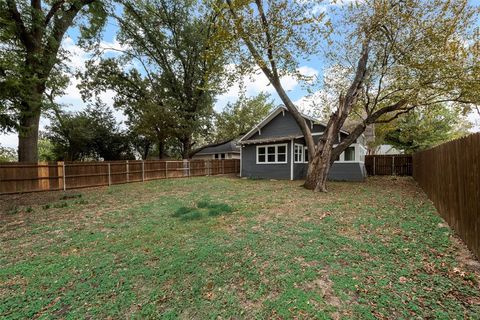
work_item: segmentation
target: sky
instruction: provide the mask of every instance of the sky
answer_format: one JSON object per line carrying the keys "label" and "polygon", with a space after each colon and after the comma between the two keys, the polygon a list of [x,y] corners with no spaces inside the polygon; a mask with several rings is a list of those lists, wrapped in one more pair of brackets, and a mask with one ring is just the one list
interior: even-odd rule
{"label": "sky", "polygon": [[[70,60],[66,63],[72,70],[79,71],[84,70],[85,63],[89,58],[89,53],[79,47],[76,43],[78,36],[78,29],[70,29],[62,42],[62,46],[70,52]],[[280,104],[281,102],[275,91],[261,71],[243,78],[244,89],[247,96],[254,96],[262,92],[266,92],[270,94],[275,103]],[[284,88],[288,93],[291,99],[303,110],[307,112],[312,100],[304,87],[298,80],[291,76],[282,78],[282,83]],[[64,96],[57,98],[57,102],[62,103],[65,107],[65,111],[78,111],[84,109],[87,105],[81,98],[80,92],[77,88],[78,81],[75,77],[71,77],[71,81],[65,92]],[[108,49],[121,49],[121,45],[117,42],[115,38],[118,28],[113,21],[109,21],[106,26],[102,40],[101,45],[105,50],[106,55],[112,55],[119,54],[112,50]],[[304,75],[316,78],[322,78],[327,71],[319,60],[313,60],[300,63],[298,71]],[[233,102],[237,100],[241,90],[239,83],[231,85],[223,94],[218,96],[214,107],[215,111],[221,111],[229,102]],[[16,134],[0,134],[0,145],[9,147],[16,148],[18,144],[18,139]],[[317,6],[315,10],[324,11],[328,11],[329,6],[341,5],[355,0],[342,0],[340,2],[332,0],[328,0],[327,3]],[[108,105],[113,107],[114,92],[108,91],[101,94],[100,98]],[[468,117],[475,125],[472,131],[480,132],[480,115],[473,113]],[[114,110],[115,117],[119,123],[123,122],[125,118],[122,112]],[[48,119],[41,118],[40,130],[44,130],[49,123]]]}

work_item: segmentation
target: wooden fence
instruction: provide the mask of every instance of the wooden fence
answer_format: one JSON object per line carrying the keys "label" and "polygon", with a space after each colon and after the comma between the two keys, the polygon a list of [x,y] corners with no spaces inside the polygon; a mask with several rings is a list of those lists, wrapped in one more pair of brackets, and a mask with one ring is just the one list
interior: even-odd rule
{"label": "wooden fence", "polygon": [[413,156],[414,178],[432,201],[440,214],[464,241],[471,250],[480,258],[480,132],[466,137],[443,144],[432,149],[417,153]]}
{"label": "wooden fence", "polygon": [[160,179],[239,173],[240,167],[240,159],[228,159],[226,160],[205,160],[163,161],[159,160],[145,161],[120,161],[98,162],[77,162],[23,163],[0,163],[0,194],[4,194],[28,192],[62,190],[109,185]]}
{"label": "wooden fence", "polygon": [[366,155],[365,158],[365,165],[368,175],[372,176],[375,175],[390,175],[411,176],[413,171],[412,156],[410,155]]}

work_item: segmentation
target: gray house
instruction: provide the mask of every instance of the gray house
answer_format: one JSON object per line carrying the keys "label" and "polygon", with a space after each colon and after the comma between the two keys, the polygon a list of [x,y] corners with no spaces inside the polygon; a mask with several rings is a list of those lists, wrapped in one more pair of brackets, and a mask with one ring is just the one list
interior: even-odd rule
{"label": "gray house", "polygon": [[198,150],[193,156],[192,154],[192,159],[198,160],[199,159],[240,159],[240,148],[237,144],[237,139],[232,139],[213,144],[207,145]]}
{"label": "gray house", "polygon": [[[300,128],[292,116],[285,107],[279,106],[248,133],[239,140],[241,164],[240,175],[244,177],[280,179],[304,179],[306,175],[309,155],[305,140]],[[367,150],[364,145],[364,138],[363,136],[347,148],[334,163],[330,170],[329,179],[345,181],[363,181],[366,176],[366,171],[364,165],[364,159]],[[314,118],[303,115],[311,129],[314,140],[318,141],[326,126]],[[342,130],[338,137],[337,143],[348,136],[348,132]]]}

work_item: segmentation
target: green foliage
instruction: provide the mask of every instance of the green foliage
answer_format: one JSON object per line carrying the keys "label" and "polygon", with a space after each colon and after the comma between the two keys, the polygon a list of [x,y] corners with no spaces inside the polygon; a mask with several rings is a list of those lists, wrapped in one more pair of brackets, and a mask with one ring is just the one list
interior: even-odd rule
{"label": "green foliage", "polygon": [[380,132],[379,139],[385,143],[393,145],[397,149],[403,150],[407,153],[414,153],[418,151],[424,150],[440,144],[460,137],[468,134],[468,130],[471,126],[465,116],[463,116],[461,110],[444,105],[428,108],[419,108],[405,115],[393,122],[375,129]]}
{"label": "green foliage", "polygon": [[215,119],[215,138],[216,142],[223,141],[239,137],[240,135],[245,134],[249,131],[272,111],[274,107],[274,104],[269,95],[265,93],[260,93],[259,95],[249,98],[242,94],[236,102],[227,104],[227,105],[222,112],[216,114]]}
{"label": "green foliage", "polygon": [[38,153],[36,149],[38,138],[38,122],[41,114],[47,110],[54,95],[63,89],[68,82],[63,73],[65,68],[62,62],[66,57],[65,53],[61,48],[61,43],[68,29],[74,27],[79,27],[81,32],[80,43],[86,43],[98,36],[107,18],[105,7],[108,5],[108,1],[92,0],[94,1],[80,0],[69,1],[67,5],[60,1],[51,1],[1,0],[0,5],[0,39],[2,44],[0,50],[0,131],[18,131],[20,140],[19,149],[20,161],[36,161]]}
{"label": "green foliage", "polygon": [[57,156],[55,153],[55,148],[53,144],[49,139],[45,138],[40,138],[38,144],[38,157],[39,161],[45,161],[43,162],[53,161],[57,160]]}
{"label": "green foliage", "polygon": [[69,161],[95,159],[113,160],[130,159],[134,158],[131,149],[128,135],[120,129],[112,112],[109,108],[103,105],[95,105],[74,114],[62,113],[52,120],[51,124],[47,129],[46,137],[51,141],[56,159]]}
{"label": "green foliage", "polygon": [[73,193],[75,194],[65,194],[60,197],[61,200],[74,199],[78,198],[82,198],[82,194],[78,193],[78,194]]}
{"label": "green foliage", "polygon": [[209,216],[218,216],[226,213],[230,213],[234,211],[232,207],[227,204],[223,203],[213,203],[207,200],[201,200],[197,202],[196,207],[181,207],[176,210],[172,215],[172,217],[178,217],[182,220],[194,220],[201,219],[205,214]]}
{"label": "green foliage", "polygon": [[17,159],[16,150],[12,148],[8,147],[4,147],[0,145],[0,162],[13,162],[17,161]]}
{"label": "green foliage", "polygon": [[[128,118],[132,135],[139,137],[135,144],[145,158],[155,142],[159,155],[171,145],[171,139],[175,139],[175,150],[179,149],[182,157],[187,158],[198,138],[209,133],[210,119],[213,112],[214,95],[221,91],[225,62],[221,45],[210,43],[216,31],[217,15],[213,10],[196,1],[134,1],[126,0],[121,2],[124,9],[123,16],[113,14],[120,27],[118,38],[119,42],[127,47],[117,59],[104,59],[99,65],[93,62],[82,76],[84,80],[82,92],[86,100],[93,92],[110,89],[118,93],[114,106],[124,111]],[[134,68],[124,71],[123,65],[128,62],[135,63],[138,69]]]}

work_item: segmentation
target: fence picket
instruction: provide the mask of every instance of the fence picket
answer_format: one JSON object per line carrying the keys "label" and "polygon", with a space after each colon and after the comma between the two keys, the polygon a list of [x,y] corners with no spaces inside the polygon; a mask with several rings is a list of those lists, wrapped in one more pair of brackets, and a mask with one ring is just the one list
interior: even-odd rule
{"label": "fence picket", "polygon": [[413,177],[435,205],[439,213],[445,220],[465,242],[470,249],[480,258],[480,163],[479,159],[480,151],[480,132],[438,146],[428,150],[413,154]]}
{"label": "fence picket", "polygon": [[366,155],[365,158],[365,167],[367,171],[368,175],[412,175],[413,168],[412,159],[412,155]]}
{"label": "fence picket", "polygon": [[[217,164],[214,171],[212,160],[196,160],[193,164],[189,161],[166,161],[162,160],[136,161],[83,162],[27,163],[0,163],[0,194],[7,194],[27,192],[63,190],[87,187],[101,186],[144,181],[151,179],[158,179],[188,177],[226,173],[238,173],[239,159],[229,159]],[[203,161],[203,166],[206,170],[201,170],[201,161]],[[49,181],[49,183],[42,183],[42,181]]]}

